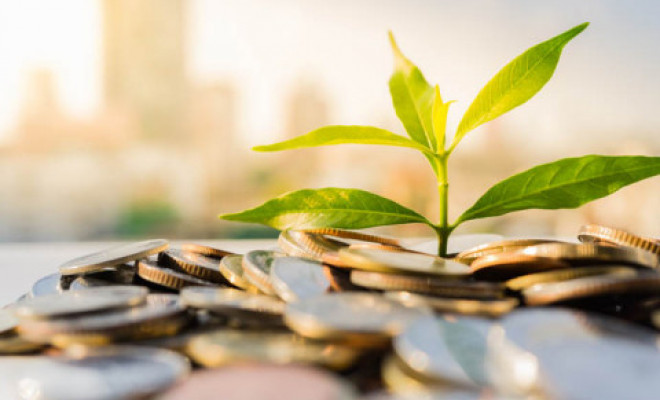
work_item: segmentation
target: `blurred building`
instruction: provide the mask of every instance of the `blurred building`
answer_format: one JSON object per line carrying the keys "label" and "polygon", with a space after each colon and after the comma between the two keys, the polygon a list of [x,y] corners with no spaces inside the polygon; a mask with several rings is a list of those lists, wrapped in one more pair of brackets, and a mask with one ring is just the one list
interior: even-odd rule
{"label": "blurred building", "polygon": [[143,138],[162,142],[167,141],[180,142],[185,140],[184,121],[184,113],[187,97],[187,83],[185,73],[185,9],[183,0],[103,0],[103,13],[104,95],[107,107],[131,113],[139,124],[140,133]]}

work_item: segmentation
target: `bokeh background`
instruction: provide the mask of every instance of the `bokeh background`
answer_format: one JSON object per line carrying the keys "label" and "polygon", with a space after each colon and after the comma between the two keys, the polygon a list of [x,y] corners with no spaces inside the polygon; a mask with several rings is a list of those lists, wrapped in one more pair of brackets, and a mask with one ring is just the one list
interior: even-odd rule
{"label": "bokeh background", "polygon": [[[393,63],[386,33],[391,28],[404,52],[420,67],[430,82],[439,84],[444,98],[456,100],[448,122],[451,130],[480,88],[504,64],[527,48],[586,20],[592,25],[566,47],[555,76],[539,94],[527,104],[469,134],[451,160],[450,216],[456,216],[493,183],[536,164],[589,153],[660,155],[660,23],[660,3],[653,0],[629,2],[614,0],[531,2],[526,0],[468,1],[436,0],[304,0],[26,0],[0,2],[0,241],[73,241],[162,236],[173,238],[259,237],[274,234],[269,229],[220,221],[216,215],[248,208],[282,192],[305,187],[343,186],[372,190],[437,218],[437,196],[432,175],[423,158],[413,151],[383,147],[343,146],[268,154],[250,152],[250,146],[288,139],[327,124],[371,124],[404,134],[392,109],[387,86]],[[660,236],[660,182],[656,177],[575,211],[528,211],[466,224],[462,232],[496,232],[508,235],[574,235],[581,223],[595,222],[629,229],[645,235]],[[431,234],[421,226],[400,226],[385,232],[406,236]]]}

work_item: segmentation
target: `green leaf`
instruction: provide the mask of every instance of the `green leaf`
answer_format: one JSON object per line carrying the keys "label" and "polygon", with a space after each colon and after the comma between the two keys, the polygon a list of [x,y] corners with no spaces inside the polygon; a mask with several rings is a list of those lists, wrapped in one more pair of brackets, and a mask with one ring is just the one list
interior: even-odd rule
{"label": "green leaf", "polygon": [[281,230],[292,229],[308,229],[326,227],[350,229],[357,229],[377,226],[410,223],[422,223],[432,225],[426,218],[414,211],[400,205],[393,201],[366,191],[354,189],[331,188],[315,189],[307,189],[290,192],[270,200],[255,208],[238,213],[221,215],[220,218],[228,220],[264,224]]}
{"label": "green leaf", "polygon": [[562,50],[567,43],[587,27],[589,23],[584,23],[533,47],[524,52],[499,71],[486,85],[479,93],[464,115],[457,129],[451,148],[453,149],[467,133],[482,124],[489,121],[526,102],[538,92],[549,80],[552,76],[558,63]]}
{"label": "green leaf", "polygon": [[660,157],[630,156],[608,156],[590,155],[577,158],[568,158],[537,166],[526,171],[508,178],[492,187],[469,209],[460,216],[455,225],[468,220],[497,216],[524,209],[549,209],[576,208],[588,202],[608,195],[629,184],[660,174]]}
{"label": "green leaf", "polygon": [[253,147],[253,150],[265,152],[274,151],[330,145],[345,144],[373,144],[393,146],[413,148],[424,152],[429,151],[429,149],[407,138],[379,128],[367,126],[327,126],[292,139],[274,144]]}
{"label": "green leaf", "polygon": [[437,149],[431,118],[434,95],[434,90],[428,83],[421,72],[400,50],[391,31],[389,35],[395,61],[395,69],[390,79],[389,84],[393,105],[398,116],[410,137],[415,141],[434,150]]}
{"label": "green leaf", "polygon": [[432,117],[433,131],[435,135],[438,150],[444,150],[445,148],[446,125],[449,107],[453,100],[446,103],[443,102],[438,86],[436,84],[435,91],[435,95],[432,110]]}

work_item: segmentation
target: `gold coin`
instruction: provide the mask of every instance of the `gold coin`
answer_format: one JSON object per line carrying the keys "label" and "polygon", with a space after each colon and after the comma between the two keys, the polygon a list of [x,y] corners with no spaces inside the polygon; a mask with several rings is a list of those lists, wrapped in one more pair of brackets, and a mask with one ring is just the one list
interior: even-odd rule
{"label": "gold coin", "polygon": [[190,341],[185,351],[196,362],[206,367],[213,368],[237,363],[254,362],[260,362],[278,364],[317,364],[340,370],[345,369],[353,364],[359,355],[358,351],[347,346],[311,341],[290,333],[260,332],[223,330],[199,335]]}
{"label": "gold coin", "polygon": [[13,332],[18,324],[18,320],[16,318],[13,313],[7,310],[0,310],[0,335],[6,333]]}
{"label": "gold coin", "polygon": [[421,377],[413,371],[408,368],[399,358],[394,355],[390,355],[383,361],[381,369],[381,374],[383,382],[388,391],[392,392],[405,394],[411,396],[416,393],[420,394],[420,399],[426,393],[433,391],[438,387],[448,384],[441,382],[435,381]]}
{"label": "gold coin", "polygon": [[106,345],[112,342],[133,339],[142,339],[169,335],[173,335],[187,325],[190,319],[188,314],[176,295],[162,294],[149,294],[144,305],[121,310],[44,320],[23,320],[18,327],[19,334],[27,340],[39,343],[50,343],[58,347],[67,347],[75,344],[94,345]]}
{"label": "gold coin", "polygon": [[21,354],[28,353],[32,353],[40,350],[44,348],[45,344],[32,342],[25,339],[14,333],[0,335],[0,355]]}
{"label": "gold coin", "polygon": [[558,241],[541,239],[515,239],[511,240],[504,240],[482,244],[462,252],[455,257],[455,261],[461,262],[469,265],[478,258],[488,255],[509,252],[522,249],[523,248],[534,245],[550,243],[559,243]]}
{"label": "gold coin", "polygon": [[287,302],[292,302],[326,293],[330,290],[331,285],[325,274],[321,263],[309,259],[297,257],[278,257],[273,262],[270,272],[270,276],[273,287],[278,296],[283,300]]}
{"label": "gold coin", "polygon": [[630,264],[644,267],[657,268],[659,262],[657,257],[652,253],[638,249],[629,247],[620,247],[604,246],[592,243],[571,244],[567,243],[560,243],[531,246],[519,251],[520,253],[532,256],[560,259],[573,265],[598,264]]}
{"label": "gold coin", "polygon": [[15,315],[21,319],[52,318],[67,315],[82,314],[117,308],[123,308],[138,305],[144,302],[149,292],[147,288],[138,286],[113,286],[79,291],[69,291],[58,294],[46,295],[26,300],[16,305],[13,310]]}
{"label": "gold coin", "polygon": [[557,270],[541,272],[520,276],[507,281],[505,285],[507,289],[512,291],[517,292],[530,287],[536,284],[542,283],[559,282],[582,277],[604,275],[631,276],[635,276],[637,272],[634,268],[627,266],[619,266],[613,265],[611,266],[601,266],[579,267]]}
{"label": "gold coin", "polygon": [[471,267],[474,278],[479,280],[500,282],[505,281],[518,276],[537,272],[569,268],[571,265],[559,259],[532,256],[519,253],[520,252],[510,252],[508,253],[499,253],[483,256],[472,262]]}
{"label": "gold coin", "polygon": [[428,311],[408,308],[400,303],[387,299],[380,295],[368,293],[345,292],[328,294],[288,304],[285,311],[285,321],[288,327],[302,336],[314,339],[321,339],[345,341],[359,346],[380,347],[388,344],[391,337],[401,331],[407,323],[422,315],[426,315]]}
{"label": "gold coin", "polygon": [[234,253],[216,248],[211,246],[204,245],[193,243],[185,243],[181,245],[181,249],[185,252],[189,252],[198,254],[214,258],[221,259],[229,255],[233,255]]}
{"label": "gold coin", "polygon": [[448,281],[444,279],[431,276],[406,275],[376,272],[370,271],[352,270],[350,277],[352,283],[359,286],[373,289],[393,291],[407,291],[449,297],[457,297],[487,299],[500,298],[504,296],[504,286],[499,283],[467,281]]}
{"label": "gold coin", "polygon": [[178,290],[187,286],[218,286],[211,282],[194,277],[157,264],[151,261],[146,260],[142,260],[137,263],[139,277],[146,281],[169,289]]}
{"label": "gold coin", "polygon": [[171,249],[160,253],[158,259],[159,264],[180,271],[197,278],[216,283],[223,284],[229,283],[227,281],[219,270],[219,262],[215,259],[196,253],[187,252],[175,249]]}
{"label": "gold coin", "polygon": [[316,229],[306,229],[302,231],[304,232],[327,236],[333,236],[342,239],[351,239],[361,241],[376,243],[398,247],[400,247],[400,244],[398,240],[375,235],[367,234],[360,232],[341,229],[333,228],[318,228]]}
{"label": "gold coin", "polygon": [[77,275],[100,271],[105,267],[110,267],[149,257],[150,256],[166,250],[169,246],[168,241],[161,239],[119,245],[99,252],[94,253],[71,260],[61,265],[59,268],[61,275]]}
{"label": "gold coin", "polygon": [[543,305],[566,301],[608,295],[635,294],[639,295],[660,292],[660,274],[652,273],[639,273],[635,276],[623,276],[607,275],[583,277],[560,282],[546,283],[537,284],[523,290],[522,293],[525,303],[529,305]]}
{"label": "gold coin", "polygon": [[473,315],[489,317],[499,317],[510,312],[519,305],[519,301],[514,298],[508,298],[484,300],[466,299],[457,299],[423,295],[404,291],[398,292],[386,292],[385,296],[396,301],[398,301],[410,307],[416,307],[425,306],[430,308],[437,312],[468,315]]}
{"label": "gold coin", "polygon": [[582,242],[607,242],[623,246],[627,246],[641,249],[653,253],[657,256],[660,256],[660,244],[657,240],[642,237],[622,230],[593,224],[589,224],[581,227],[577,238]]}
{"label": "gold coin", "polygon": [[243,259],[243,255],[226,255],[220,262],[218,268],[228,282],[241,289],[252,292],[258,292],[258,289],[245,278],[242,263]]}
{"label": "gold coin", "polygon": [[339,252],[339,257],[345,264],[350,266],[355,269],[380,272],[401,273],[432,275],[441,276],[445,278],[456,278],[461,279],[469,277],[471,273],[470,267],[464,264],[434,256],[429,254],[417,253],[401,250],[370,249],[360,248],[342,248]]}
{"label": "gold coin", "polygon": [[182,290],[181,295],[181,299],[183,303],[191,307],[210,310],[216,312],[239,317],[248,314],[252,314],[258,316],[281,316],[284,311],[285,304],[276,297],[249,293],[235,289],[225,288],[189,287]]}
{"label": "gold coin", "polygon": [[348,244],[316,234],[300,231],[287,230],[282,231],[278,239],[278,244],[283,251],[289,256],[311,258],[318,261],[322,261],[325,254],[329,253],[332,254],[337,252],[340,248],[348,246]]}
{"label": "gold coin", "polygon": [[656,310],[656,311],[652,313],[651,320],[656,329],[660,329],[660,310]]}
{"label": "gold coin", "polygon": [[281,257],[283,254],[272,251],[261,250],[257,250],[246,253],[243,258],[242,263],[245,278],[262,292],[269,295],[276,295],[270,275],[271,266],[276,257]]}

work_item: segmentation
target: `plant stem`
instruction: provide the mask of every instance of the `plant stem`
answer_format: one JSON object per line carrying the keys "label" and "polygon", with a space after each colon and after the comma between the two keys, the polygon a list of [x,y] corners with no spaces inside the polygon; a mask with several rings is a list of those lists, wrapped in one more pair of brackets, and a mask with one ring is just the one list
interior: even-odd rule
{"label": "plant stem", "polygon": [[448,223],[448,193],[449,189],[448,172],[447,170],[449,153],[439,154],[435,159],[436,161],[439,201],[439,222],[436,228],[436,232],[438,236],[438,254],[443,257],[447,255],[447,249],[448,239],[453,229]]}

